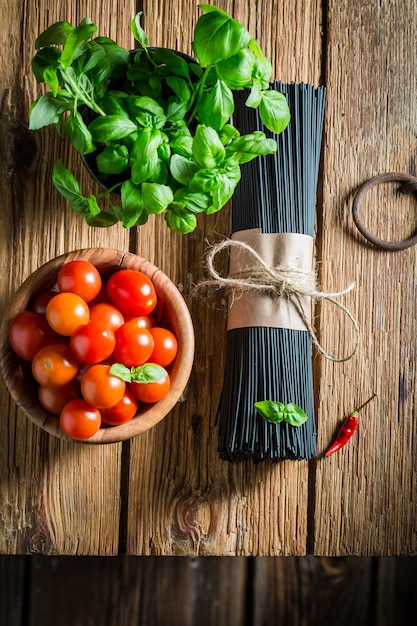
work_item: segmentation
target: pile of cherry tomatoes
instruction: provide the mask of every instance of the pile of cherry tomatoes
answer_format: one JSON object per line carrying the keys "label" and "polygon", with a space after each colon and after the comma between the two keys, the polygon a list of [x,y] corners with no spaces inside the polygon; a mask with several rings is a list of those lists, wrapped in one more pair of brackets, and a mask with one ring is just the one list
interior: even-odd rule
{"label": "pile of cherry tomatoes", "polygon": [[64,264],[57,275],[56,290],[43,291],[32,302],[30,308],[17,314],[9,324],[9,341],[16,354],[31,365],[31,372],[38,386],[38,399],[44,409],[58,416],[60,427],[71,438],[81,440],[91,438],[102,426],[115,426],[126,422],[137,415],[139,403],[156,403],[168,393],[170,386],[170,375],[166,368],[172,365],[177,354],[178,344],[175,336],[169,329],[157,324],[153,315],[157,304],[157,295],[152,281],[142,272],[131,269],[119,269],[105,279],[91,262],[84,260],[73,260]]}

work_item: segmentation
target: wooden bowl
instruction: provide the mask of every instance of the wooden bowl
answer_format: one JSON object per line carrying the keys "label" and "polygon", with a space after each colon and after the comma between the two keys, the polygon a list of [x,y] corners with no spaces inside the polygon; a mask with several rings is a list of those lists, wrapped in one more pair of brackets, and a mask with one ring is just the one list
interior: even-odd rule
{"label": "wooden bowl", "polygon": [[37,294],[54,286],[60,267],[66,262],[76,259],[86,259],[93,263],[104,277],[120,269],[137,269],[153,281],[158,299],[157,309],[161,314],[161,322],[176,335],[178,342],[178,352],[171,371],[171,387],[166,397],[144,409],[142,404],[133,420],[117,426],[100,428],[94,436],[82,442],[93,444],[113,443],[128,439],[146,431],[154,426],[167,416],[179,400],[187,384],[192,368],[194,356],[194,332],[192,320],[187,306],[181,294],[175,285],[162,271],[145,259],[132,253],[111,249],[93,248],[70,252],[55,258],[39,268],[27,278],[14,295],[5,312],[0,328],[0,370],[7,388],[14,401],[24,412],[31,421],[51,434],[64,439],[69,439],[60,429],[57,416],[49,413],[42,408],[37,399],[37,385],[30,373],[30,364],[24,362],[13,352],[8,339],[8,327],[11,320],[17,313],[28,308],[31,301]]}

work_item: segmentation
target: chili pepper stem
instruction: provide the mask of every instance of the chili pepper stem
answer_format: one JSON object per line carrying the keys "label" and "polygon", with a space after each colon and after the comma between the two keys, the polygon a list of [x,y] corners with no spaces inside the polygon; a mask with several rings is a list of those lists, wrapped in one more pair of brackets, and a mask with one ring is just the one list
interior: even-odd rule
{"label": "chili pepper stem", "polygon": [[356,416],[357,416],[360,411],[369,403],[375,398],[377,394],[375,393],[369,398],[361,405],[352,412],[351,415]]}

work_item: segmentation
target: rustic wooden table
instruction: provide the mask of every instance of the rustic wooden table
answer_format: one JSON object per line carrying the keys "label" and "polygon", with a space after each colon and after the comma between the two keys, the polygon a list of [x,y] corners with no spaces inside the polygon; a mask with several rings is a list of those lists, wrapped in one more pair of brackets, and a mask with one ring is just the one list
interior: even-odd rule
{"label": "rustic wooden table", "polygon": [[[317,210],[316,255],[323,290],[339,290],[354,280],[356,288],[342,299],[358,320],[362,335],[357,355],[342,365],[314,355],[318,456],[314,461],[230,464],[218,459],[215,414],[222,383],[225,352],[225,317],[220,298],[211,305],[194,298],[189,305],[197,333],[196,358],[187,396],[162,423],[148,433],[121,444],[93,447],[59,440],[38,429],[22,415],[1,385],[0,434],[0,554],[131,555],[416,555],[417,533],[415,390],[416,384],[416,247],[389,253],[369,246],[355,228],[351,213],[353,196],[360,185],[377,174],[390,171],[416,174],[417,86],[417,8],[415,0],[329,0],[238,1],[223,0],[217,4],[234,15],[259,39],[280,80],[324,84],[328,89]],[[115,226],[107,230],[90,228],[73,213],[51,185],[51,170],[58,157],[81,176],[84,187],[91,184],[78,156],[52,129],[28,132],[28,108],[39,92],[30,68],[36,36],[50,24],[62,18],[75,23],[88,14],[101,31],[126,47],[133,46],[129,25],[135,9],[144,11],[144,23],[152,44],[171,46],[191,54],[190,34],[199,12],[196,4],[179,0],[132,2],[23,2],[10,5],[2,0],[3,24],[1,31],[1,163],[0,194],[2,199],[0,249],[3,276],[0,305],[3,312],[16,287],[39,265],[66,251],[92,246],[108,246],[137,252],[160,267],[186,291],[203,276],[206,245],[230,234],[230,210],[201,220],[195,235],[175,236],[160,219],[131,232]],[[395,184],[385,184],[370,192],[364,207],[366,223],[383,239],[405,239],[415,228],[415,198],[397,194]],[[376,390],[377,396],[349,447],[327,459],[322,456],[341,418]],[[348,350],[352,342],[351,326],[325,303],[317,311],[316,323],[323,345]]]}

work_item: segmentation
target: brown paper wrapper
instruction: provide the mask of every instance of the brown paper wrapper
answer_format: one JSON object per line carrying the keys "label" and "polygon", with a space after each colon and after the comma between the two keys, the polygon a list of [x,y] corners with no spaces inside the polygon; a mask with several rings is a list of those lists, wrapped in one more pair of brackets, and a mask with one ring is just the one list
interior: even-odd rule
{"label": "brown paper wrapper", "polygon": [[[229,307],[227,325],[227,330],[256,326],[282,328],[297,330],[308,330],[292,297],[284,296],[279,297],[252,290],[234,290],[229,297]],[[233,233],[231,238],[246,243],[255,250],[269,267],[275,267],[279,266],[298,269],[302,271],[310,272],[312,268],[313,250],[313,238],[308,235],[293,233],[263,233],[258,229],[251,229]],[[231,247],[229,274],[231,276],[260,266],[248,251],[237,248]],[[300,299],[306,317],[311,324],[311,298],[303,295]]]}

